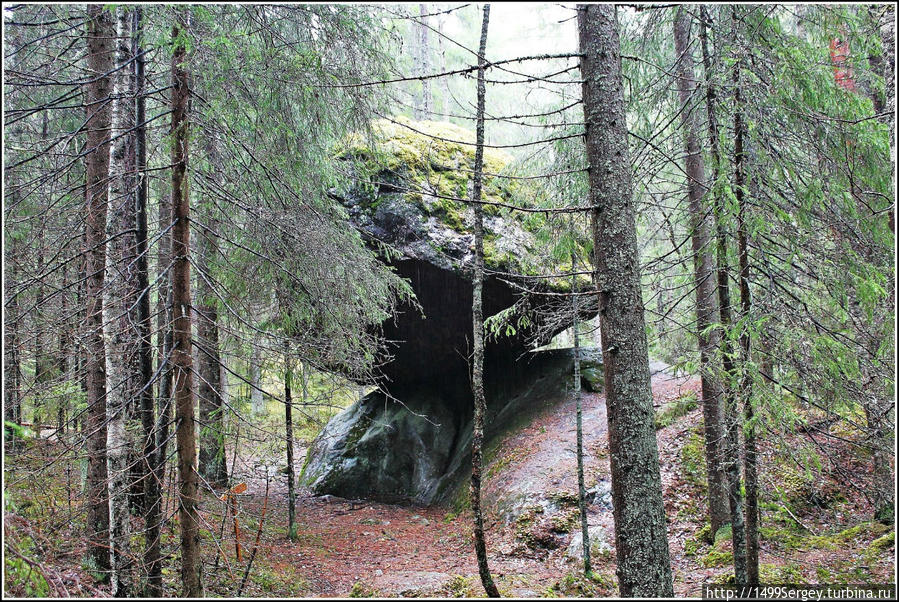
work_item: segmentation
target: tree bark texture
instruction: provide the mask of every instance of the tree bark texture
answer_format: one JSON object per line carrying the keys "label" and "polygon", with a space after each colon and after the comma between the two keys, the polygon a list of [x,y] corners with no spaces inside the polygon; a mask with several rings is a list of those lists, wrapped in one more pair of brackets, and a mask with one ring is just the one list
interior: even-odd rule
{"label": "tree bark texture", "polygon": [[173,362],[179,492],[179,515],[181,542],[181,557],[182,592],[185,597],[202,597],[200,568],[198,472],[196,466],[196,428],[193,380],[191,328],[191,300],[189,246],[189,222],[190,206],[187,176],[189,129],[189,74],[184,65],[186,58],[184,38],[186,31],[182,12],[173,26],[172,85],[172,120],[171,125],[172,147],[172,209],[173,213],[172,248]]}
{"label": "tree bark texture", "polygon": [[85,424],[88,453],[88,470],[87,485],[88,507],[87,528],[89,561],[100,574],[107,574],[110,568],[106,445],[107,441],[105,347],[103,335],[103,292],[105,280],[106,230],[107,216],[112,83],[109,73],[113,70],[115,30],[111,13],[100,5],[88,5],[87,63],[91,81],[85,85],[86,123],[86,238],[85,340],[87,380],[87,417]]}
{"label": "tree bark texture", "polygon": [[619,585],[621,596],[673,596],[673,591],[652,399],[632,193],[631,170],[622,83],[619,34],[615,5],[578,5],[578,21],[587,151],[593,224],[593,235],[606,387],[606,397]]}
{"label": "tree bark texture", "polygon": [[118,597],[128,597],[133,583],[130,543],[130,522],[129,499],[130,478],[129,457],[133,448],[127,427],[129,407],[136,402],[140,388],[140,367],[137,354],[140,336],[134,311],[138,297],[136,267],[134,154],[133,135],[128,133],[134,127],[133,96],[130,83],[130,71],[126,64],[130,58],[130,22],[126,8],[116,7],[116,22],[115,53],[118,70],[114,76],[114,91],[112,107],[112,134],[115,138],[110,156],[109,201],[112,211],[107,223],[106,285],[104,291],[104,325],[106,344],[106,361],[107,467],[109,482],[110,541],[112,594]]}

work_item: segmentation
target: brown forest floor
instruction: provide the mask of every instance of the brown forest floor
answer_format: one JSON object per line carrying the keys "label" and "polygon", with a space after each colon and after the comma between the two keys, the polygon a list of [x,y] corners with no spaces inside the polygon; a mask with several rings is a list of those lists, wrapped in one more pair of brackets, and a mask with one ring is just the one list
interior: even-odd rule
{"label": "brown forest floor", "polygon": [[[331,497],[314,497],[301,489],[297,506],[298,541],[287,540],[286,479],[280,474],[272,480],[259,548],[243,596],[287,597],[406,596],[453,597],[482,595],[470,534],[470,512],[350,501]],[[557,535],[558,549],[524,545],[517,523],[507,524],[500,515],[501,501],[511,492],[576,491],[574,421],[574,400],[569,397],[542,410],[534,420],[489,451],[484,495],[490,567],[503,594],[519,597],[596,595],[616,597],[614,552],[601,554],[594,561],[595,581],[579,580],[577,564],[563,556],[570,535]],[[873,583],[893,581],[895,545],[881,525],[865,522],[870,508],[849,496],[822,508],[796,506],[783,512],[775,499],[763,507],[761,557],[764,581],[782,583]],[[54,453],[54,444],[40,440],[23,451],[8,453],[4,473],[15,503],[5,507],[4,531],[11,556],[29,559],[13,575],[7,561],[7,593],[21,596],[44,592],[23,586],[22,575],[27,568],[50,578],[49,595],[101,596],[109,587],[96,583],[81,565],[84,545],[76,530],[83,520],[68,504],[67,481],[77,487],[79,475],[63,468],[64,462],[47,465],[45,458]],[[697,535],[702,528],[703,480],[701,454],[695,454],[702,410],[693,409],[658,433],[676,595],[698,597],[702,583],[726,580],[729,548],[726,538],[712,546]],[[222,543],[223,557],[209,539],[218,539],[222,521],[220,506],[210,494],[207,500],[204,582],[209,596],[235,596],[255,538],[263,503],[264,479],[248,479],[249,491],[239,499],[243,562],[236,562],[232,526],[229,518]],[[608,477],[604,396],[584,393],[584,428],[588,485]],[[655,375],[652,383],[657,410],[698,389],[698,380]],[[164,530],[164,543],[173,556],[165,572],[170,595],[177,595],[177,527],[173,522]],[[614,542],[611,511],[595,504],[589,511],[590,524],[601,526]],[[763,471],[782,489],[786,488],[769,475],[778,471],[775,444],[762,446]]]}

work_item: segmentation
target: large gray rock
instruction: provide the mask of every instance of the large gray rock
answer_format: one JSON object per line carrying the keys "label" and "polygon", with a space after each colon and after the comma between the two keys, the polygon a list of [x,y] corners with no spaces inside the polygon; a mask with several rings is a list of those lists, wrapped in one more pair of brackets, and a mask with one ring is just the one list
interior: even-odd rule
{"label": "large gray rock", "polygon": [[[611,539],[605,528],[601,526],[588,526],[588,537],[590,544],[590,552],[592,558],[596,558],[611,551],[612,549]],[[583,534],[579,527],[573,535],[565,553],[566,557],[573,560],[581,561],[583,556]]]}
{"label": "large gray rock", "polygon": [[[315,492],[354,498],[372,498],[427,503],[446,498],[469,468],[472,406],[468,359],[471,353],[472,314],[473,212],[468,204],[454,199],[467,198],[474,155],[473,146],[436,140],[389,122],[377,122],[374,127],[379,146],[375,152],[360,138],[342,155],[349,179],[331,192],[345,207],[350,220],[368,242],[393,248],[384,260],[412,284],[418,306],[406,305],[380,326],[385,344],[379,351],[379,389],[333,418],[311,446],[301,479]],[[483,313],[486,318],[514,306],[522,297],[522,285],[532,289],[527,305],[532,309],[529,326],[517,322],[514,334],[490,339],[485,348],[485,383],[491,429],[488,436],[503,430],[541,401],[533,392],[536,383],[552,372],[552,387],[565,387],[571,380],[571,352],[532,354],[528,351],[570,325],[570,318],[544,322],[552,306],[567,308],[567,298],[552,294],[571,289],[568,279],[527,279],[528,274],[564,272],[537,243],[536,233],[545,222],[545,216],[485,207],[485,264],[502,275],[488,273],[483,288]],[[524,203],[530,194],[512,181],[490,176],[484,180],[485,199],[506,204]],[[452,141],[473,138],[471,133],[450,124],[412,123],[411,127]],[[601,372],[596,361],[584,361],[584,382],[589,391],[601,386]],[[485,157],[485,171],[496,174],[503,170],[509,158],[490,151]],[[583,319],[596,312],[584,307]]]}
{"label": "large gray rock", "polygon": [[[440,390],[423,387],[414,392],[407,392],[402,400],[390,399],[380,391],[372,393],[350,406],[331,420],[310,448],[301,478],[316,494],[328,493],[348,498],[365,498],[422,503],[445,501],[456,492],[470,469],[471,418],[471,393],[458,385]],[[574,352],[564,349],[534,352],[500,372],[487,373],[488,428],[487,443],[513,425],[526,423],[529,416],[542,409],[545,400],[556,398],[570,387]]]}

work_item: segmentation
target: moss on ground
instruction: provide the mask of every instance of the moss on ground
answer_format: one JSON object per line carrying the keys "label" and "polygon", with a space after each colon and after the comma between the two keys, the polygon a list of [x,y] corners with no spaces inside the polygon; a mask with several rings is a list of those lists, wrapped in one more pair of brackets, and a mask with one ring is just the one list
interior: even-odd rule
{"label": "moss on ground", "polygon": [[543,593],[543,597],[554,598],[561,597],[565,598],[578,597],[594,598],[611,596],[615,594],[615,580],[613,575],[594,571],[587,575],[580,573],[568,573],[561,579],[548,586]]}
{"label": "moss on ground", "polygon": [[683,446],[681,450],[681,459],[685,480],[697,487],[705,489],[706,485],[706,472],[704,446],[701,425],[692,431],[687,441]]}
{"label": "moss on ground", "polygon": [[655,415],[655,426],[656,430],[668,427],[675,421],[698,407],[698,398],[695,392],[691,391],[666,405]]}
{"label": "moss on ground", "polygon": [[450,580],[442,586],[440,591],[441,597],[454,598],[463,598],[474,597],[475,593],[474,581],[474,577],[466,577],[458,574],[452,576]]}

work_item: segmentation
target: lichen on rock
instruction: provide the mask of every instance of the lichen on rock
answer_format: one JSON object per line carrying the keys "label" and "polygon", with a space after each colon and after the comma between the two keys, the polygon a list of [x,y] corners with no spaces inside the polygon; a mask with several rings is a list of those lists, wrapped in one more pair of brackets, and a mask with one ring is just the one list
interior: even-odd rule
{"label": "lichen on rock", "polygon": [[[469,199],[471,194],[475,151],[473,132],[449,123],[429,121],[414,122],[399,117],[376,120],[372,125],[370,137],[353,133],[338,156],[346,167],[347,179],[333,192],[349,212],[351,220],[365,233],[396,248],[406,254],[456,271],[467,272],[474,259],[473,212]],[[483,206],[484,212],[484,255],[486,268],[526,275],[557,272],[562,264],[553,260],[538,241],[537,234],[546,224],[546,215],[512,210],[509,206],[534,208],[546,199],[546,193],[539,181],[508,178],[512,157],[501,150],[487,148],[484,154]],[[571,284],[560,278],[549,283],[553,288],[567,289]]]}

